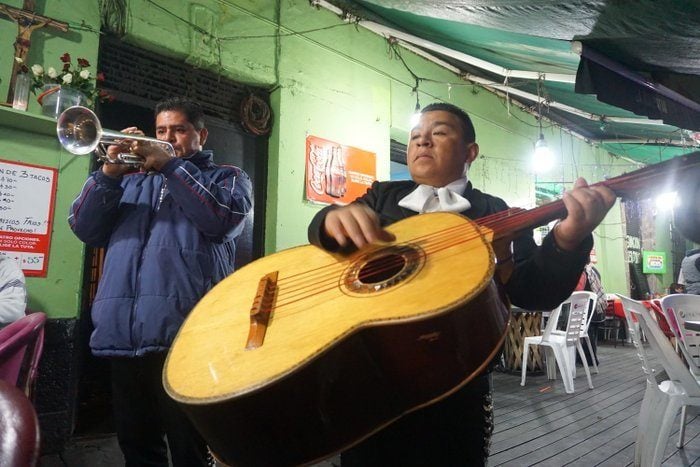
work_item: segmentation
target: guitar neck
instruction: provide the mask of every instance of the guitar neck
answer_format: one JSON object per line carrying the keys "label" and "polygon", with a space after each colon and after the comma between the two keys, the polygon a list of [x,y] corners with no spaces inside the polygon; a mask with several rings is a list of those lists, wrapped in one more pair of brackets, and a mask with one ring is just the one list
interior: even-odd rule
{"label": "guitar neck", "polygon": [[[608,187],[619,197],[626,199],[670,191],[677,189],[682,175],[686,174],[688,170],[700,167],[700,151],[690,154],[678,157],[609,179],[590,185],[591,187],[602,186]],[[565,217],[567,212],[563,200],[557,200],[545,205],[528,210],[514,208],[479,219],[477,223],[493,230],[494,234],[494,240],[509,238],[520,233],[548,223],[556,219]],[[696,177],[687,177],[691,180]]]}

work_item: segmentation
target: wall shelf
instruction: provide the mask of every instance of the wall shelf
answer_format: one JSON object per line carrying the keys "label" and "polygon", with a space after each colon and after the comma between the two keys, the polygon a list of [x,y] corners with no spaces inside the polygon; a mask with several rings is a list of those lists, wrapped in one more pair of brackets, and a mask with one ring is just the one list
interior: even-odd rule
{"label": "wall shelf", "polygon": [[28,132],[54,136],[56,135],[56,120],[52,118],[14,109],[12,107],[0,105],[0,126]]}

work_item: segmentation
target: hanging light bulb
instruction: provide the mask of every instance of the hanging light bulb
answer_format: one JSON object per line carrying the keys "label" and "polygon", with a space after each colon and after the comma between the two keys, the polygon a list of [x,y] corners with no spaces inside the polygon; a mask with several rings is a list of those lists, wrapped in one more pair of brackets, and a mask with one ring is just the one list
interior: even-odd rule
{"label": "hanging light bulb", "polygon": [[414,76],[415,78],[415,85],[412,89],[412,92],[415,93],[416,98],[416,102],[414,112],[411,117],[409,122],[410,124],[410,129],[413,129],[418,124],[421,114],[421,108],[419,98],[419,92],[418,90],[420,81],[418,77]]}
{"label": "hanging light bulb", "polygon": [[539,129],[539,137],[535,144],[535,149],[533,159],[533,169],[535,173],[545,173],[552,169],[554,165],[554,158],[545,140],[542,129],[541,88],[542,84],[540,79],[538,82],[537,91],[538,95],[537,110],[537,117]]}
{"label": "hanging light bulb", "polygon": [[542,133],[541,132],[539,137],[535,144],[535,148],[533,160],[533,168],[536,173],[545,173],[552,169],[554,164],[554,159],[550,150]]}
{"label": "hanging light bulb", "polygon": [[421,110],[418,93],[417,86],[414,90],[416,94],[416,103],[414,111],[410,119],[410,129],[413,129],[418,124],[421,114]]}

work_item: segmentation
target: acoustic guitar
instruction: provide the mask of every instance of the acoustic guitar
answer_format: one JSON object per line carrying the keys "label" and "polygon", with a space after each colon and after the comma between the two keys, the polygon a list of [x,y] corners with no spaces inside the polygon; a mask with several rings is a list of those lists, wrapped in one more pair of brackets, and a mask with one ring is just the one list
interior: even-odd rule
{"label": "acoustic guitar", "polygon": [[[523,232],[566,215],[562,200],[530,210],[512,209],[474,221],[454,213],[431,213],[411,217],[387,227],[397,237],[394,242],[372,245],[348,255],[330,253],[311,245],[288,249],[254,261],[227,277],[202,298],[183,324],[168,355],[163,377],[166,392],[182,406],[219,460],[233,466],[281,466],[313,463],[351,446],[406,414],[443,398],[460,388],[481,372],[501,348],[509,315],[507,306],[493,278],[496,267],[494,248]],[[675,174],[700,164],[700,153],[678,158],[602,182],[619,195],[631,195],[651,185],[659,185],[659,172]]]}

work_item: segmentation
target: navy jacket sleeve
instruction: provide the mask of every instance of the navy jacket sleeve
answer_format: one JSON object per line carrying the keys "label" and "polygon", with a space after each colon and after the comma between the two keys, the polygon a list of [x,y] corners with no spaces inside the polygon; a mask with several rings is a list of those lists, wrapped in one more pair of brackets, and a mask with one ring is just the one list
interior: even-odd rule
{"label": "navy jacket sleeve", "polygon": [[119,203],[123,192],[119,179],[108,177],[99,170],[92,173],[83,186],[81,192],[71,205],[68,221],[71,228],[77,237],[85,243],[95,247],[101,247],[106,246],[118,216]]}
{"label": "navy jacket sleeve", "polygon": [[202,234],[216,241],[222,241],[238,234],[243,227],[245,218],[252,208],[252,183],[247,174],[237,167],[229,166],[222,166],[210,176],[204,173],[192,163],[182,159],[174,158],[165,165],[161,171],[167,180],[168,189],[175,202],[180,205],[188,218]]}

